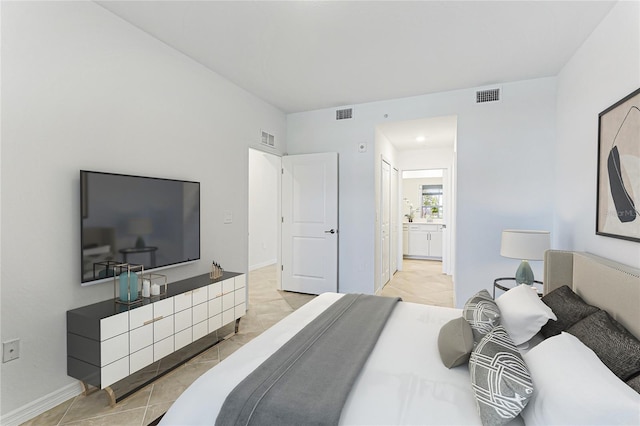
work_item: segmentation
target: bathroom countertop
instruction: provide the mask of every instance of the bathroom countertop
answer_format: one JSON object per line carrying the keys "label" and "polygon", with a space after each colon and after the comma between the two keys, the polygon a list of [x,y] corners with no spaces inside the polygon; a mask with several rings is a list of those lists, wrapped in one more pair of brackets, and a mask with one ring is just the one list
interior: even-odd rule
{"label": "bathroom countertop", "polygon": [[403,224],[428,224],[443,225],[445,224],[444,220],[440,219],[431,221],[427,221],[426,219],[417,219],[419,220],[415,220],[412,222],[404,221]]}

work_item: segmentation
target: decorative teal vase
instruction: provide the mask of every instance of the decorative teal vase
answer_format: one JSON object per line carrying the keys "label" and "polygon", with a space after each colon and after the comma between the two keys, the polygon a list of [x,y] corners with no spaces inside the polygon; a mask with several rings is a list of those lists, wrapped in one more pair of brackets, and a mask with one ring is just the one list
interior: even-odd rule
{"label": "decorative teal vase", "polygon": [[119,276],[119,299],[124,302],[130,302],[134,301],[138,299],[138,275],[133,272],[128,271],[122,272]]}

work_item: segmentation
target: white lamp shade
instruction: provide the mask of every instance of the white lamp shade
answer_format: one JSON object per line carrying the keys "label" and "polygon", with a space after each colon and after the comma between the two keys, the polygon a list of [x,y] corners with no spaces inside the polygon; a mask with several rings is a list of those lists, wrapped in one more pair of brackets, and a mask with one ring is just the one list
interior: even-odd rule
{"label": "white lamp shade", "polygon": [[134,218],[129,220],[128,225],[128,230],[130,234],[135,235],[148,235],[152,233],[153,227],[151,219],[147,218]]}
{"label": "white lamp shade", "polygon": [[505,230],[502,232],[501,249],[500,254],[505,257],[523,260],[543,260],[544,256],[544,252],[550,248],[550,231],[522,230]]}

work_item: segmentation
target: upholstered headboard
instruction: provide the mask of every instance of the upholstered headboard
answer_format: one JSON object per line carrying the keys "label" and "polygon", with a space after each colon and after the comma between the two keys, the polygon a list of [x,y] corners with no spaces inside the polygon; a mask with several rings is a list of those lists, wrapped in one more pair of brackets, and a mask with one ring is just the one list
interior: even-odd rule
{"label": "upholstered headboard", "polygon": [[570,287],[588,303],[605,310],[619,322],[640,339],[640,270],[617,262],[588,253],[553,250],[548,250],[545,254],[543,293],[546,294],[556,288],[566,284]]}

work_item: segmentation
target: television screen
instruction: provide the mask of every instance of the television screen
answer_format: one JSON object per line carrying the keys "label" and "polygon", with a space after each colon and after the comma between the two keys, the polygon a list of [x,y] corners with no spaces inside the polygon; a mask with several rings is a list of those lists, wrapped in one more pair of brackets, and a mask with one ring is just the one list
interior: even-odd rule
{"label": "television screen", "polygon": [[84,283],[112,276],[117,269],[117,265],[125,263],[144,266],[144,270],[163,267],[200,259],[200,183],[195,182],[87,171],[80,171],[81,203],[81,278]]}

